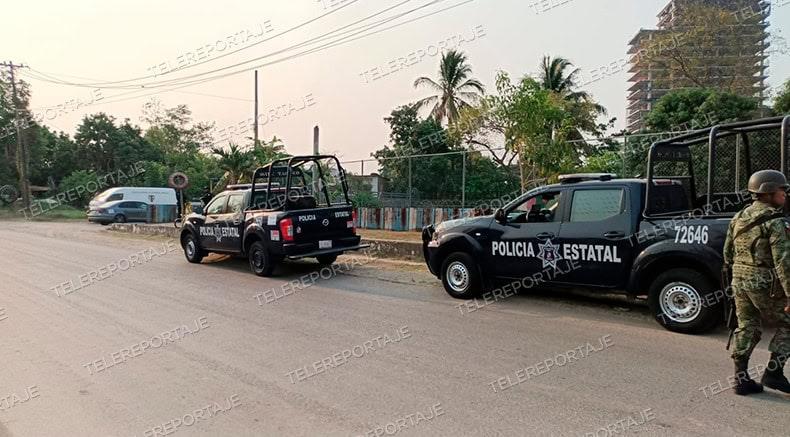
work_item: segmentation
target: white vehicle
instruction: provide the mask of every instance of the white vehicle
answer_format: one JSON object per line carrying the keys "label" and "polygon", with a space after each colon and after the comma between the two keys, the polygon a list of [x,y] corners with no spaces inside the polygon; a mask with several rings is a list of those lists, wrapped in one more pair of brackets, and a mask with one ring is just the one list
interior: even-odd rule
{"label": "white vehicle", "polygon": [[93,198],[89,204],[89,210],[95,209],[108,202],[119,201],[129,201],[144,202],[151,205],[164,206],[175,206],[178,204],[175,190],[171,188],[147,187],[115,187],[104,191]]}

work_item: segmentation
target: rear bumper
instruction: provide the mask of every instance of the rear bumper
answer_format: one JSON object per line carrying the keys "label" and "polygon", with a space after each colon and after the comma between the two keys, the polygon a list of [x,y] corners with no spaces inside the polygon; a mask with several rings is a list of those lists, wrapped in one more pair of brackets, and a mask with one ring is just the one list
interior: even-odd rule
{"label": "rear bumper", "polygon": [[338,248],[324,249],[311,252],[294,255],[287,255],[287,258],[292,259],[298,259],[333,254],[340,254],[346,251],[354,251],[370,247],[370,244],[362,244],[354,246],[342,248]]}
{"label": "rear bumper", "polygon": [[360,244],[361,238],[360,236],[349,237],[331,240],[333,247],[324,249],[318,248],[318,241],[303,243],[299,243],[283,244],[282,248],[284,257],[291,259],[297,259],[332,254],[339,254],[348,251],[354,251],[369,247],[369,244]]}

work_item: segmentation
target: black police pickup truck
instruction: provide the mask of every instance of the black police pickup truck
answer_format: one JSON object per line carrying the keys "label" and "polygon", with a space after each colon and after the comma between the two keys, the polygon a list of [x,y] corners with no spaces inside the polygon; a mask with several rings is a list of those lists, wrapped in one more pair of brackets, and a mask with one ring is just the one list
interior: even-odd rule
{"label": "black police pickup truck", "polygon": [[251,184],[229,186],[227,190],[214,197],[205,207],[202,214],[193,213],[185,217],[180,237],[187,261],[198,264],[210,252],[247,257],[252,271],[259,276],[271,276],[276,265],[285,259],[316,258],[321,264],[332,264],[340,253],[365,248],[355,230],[355,213],[349,199],[345,172],[336,157],[323,155],[294,157],[278,160],[254,172]]}
{"label": "black police pickup truck", "polygon": [[[787,174],[786,163],[790,117],[720,125],[653,144],[649,152],[646,179],[618,179],[609,174],[580,174],[561,177],[559,183],[531,190],[489,216],[452,220],[423,228],[423,251],[429,270],[442,280],[445,289],[453,297],[464,299],[476,297],[503,280],[510,281],[518,289],[539,283],[543,287],[560,288],[564,287],[623,292],[637,296],[646,296],[657,321],[669,330],[688,333],[705,332],[721,320],[725,298],[720,277],[723,245],[731,216],[752,200],[745,189],[748,178],[753,171],[771,167]],[[695,174],[704,174],[707,178],[695,178]]]}

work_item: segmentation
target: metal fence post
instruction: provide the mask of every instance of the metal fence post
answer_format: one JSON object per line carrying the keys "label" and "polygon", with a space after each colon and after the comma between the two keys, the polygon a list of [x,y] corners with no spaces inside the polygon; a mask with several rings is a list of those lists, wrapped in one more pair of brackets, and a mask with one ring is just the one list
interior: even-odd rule
{"label": "metal fence post", "polygon": [[408,192],[409,190],[408,199],[409,199],[408,203],[408,207],[411,208],[412,204],[412,159],[410,155],[408,159],[409,167],[409,177]]}
{"label": "metal fence post", "polygon": [[628,134],[626,133],[625,132],[624,137],[623,146],[621,155],[622,163],[622,172],[621,177],[623,178],[627,177],[626,172],[626,157],[628,146]]}
{"label": "metal fence post", "polygon": [[462,151],[462,188],[461,192],[462,196],[461,201],[461,208],[463,209],[465,206],[465,194],[466,172],[466,151]]}

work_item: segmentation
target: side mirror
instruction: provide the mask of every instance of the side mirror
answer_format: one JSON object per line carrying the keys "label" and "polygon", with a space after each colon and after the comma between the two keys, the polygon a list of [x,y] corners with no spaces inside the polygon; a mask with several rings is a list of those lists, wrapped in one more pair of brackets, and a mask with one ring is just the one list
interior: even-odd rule
{"label": "side mirror", "polygon": [[494,215],[494,219],[499,223],[502,224],[506,223],[507,219],[505,212],[502,208],[498,208],[500,209],[497,209]]}

